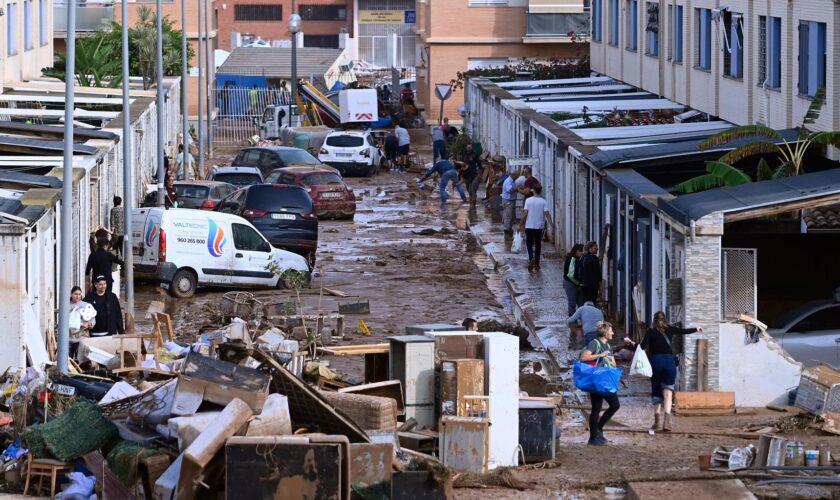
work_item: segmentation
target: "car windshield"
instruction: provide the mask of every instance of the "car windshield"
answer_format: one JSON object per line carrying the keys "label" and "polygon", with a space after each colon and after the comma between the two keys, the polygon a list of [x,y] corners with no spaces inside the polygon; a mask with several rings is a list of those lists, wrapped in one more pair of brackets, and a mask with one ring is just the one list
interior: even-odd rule
{"label": "car windshield", "polygon": [[358,147],[364,145],[364,140],[362,137],[350,135],[335,135],[327,138],[325,143],[329,146],[340,147]]}
{"label": "car windshield", "polygon": [[781,315],[768,324],[768,327],[774,329],[781,329],[787,327],[791,323],[806,314],[815,310],[820,305],[824,303],[820,302],[811,302],[793,309]]}
{"label": "car windshield", "polygon": [[240,186],[245,186],[254,184],[258,184],[262,182],[259,176],[255,174],[241,173],[219,173],[214,176],[214,180]]}
{"label": "car windshield", "polygon": [[321,162],[314,157],[309,152],[299,149],[289,149],[285,150],[276,151],[283,163],[287,165],[291,164],[310,165],[321,165]]}
{"label": "car windshield", "polygon": [[318,185],[339,185],[343,184],[341,177],[337,174],[334,173],[319,172],[306,175],[303,180],[304,184],[309,186]]}
{"label": "car windshield", "polygon": [[209,187],[205,186],[191,185],[176,185],[175,187],[178,198],[188,198],[203,199],[208,197]]}
{"label": "car windshield", "polygon": [[248,196],[247,203],[248,208],[255,208],[271,212],[279,212],[285,209],[308,211],[312,210],[312,201],[308,194],[302,189],[298,187],[279,187],[266,185],[252,187]]}

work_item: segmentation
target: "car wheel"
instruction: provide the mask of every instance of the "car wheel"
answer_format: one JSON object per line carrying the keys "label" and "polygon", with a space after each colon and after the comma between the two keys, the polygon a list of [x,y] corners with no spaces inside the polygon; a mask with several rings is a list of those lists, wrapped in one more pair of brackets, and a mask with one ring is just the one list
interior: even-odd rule
{"label": "car wheel", "polygon": [[177,271],[174,276],[170,285],[170,291],[175,297],[182,298],[188,298],[193,296],[196,290],[197,278],[195,274],[191,271],[182,269]]}

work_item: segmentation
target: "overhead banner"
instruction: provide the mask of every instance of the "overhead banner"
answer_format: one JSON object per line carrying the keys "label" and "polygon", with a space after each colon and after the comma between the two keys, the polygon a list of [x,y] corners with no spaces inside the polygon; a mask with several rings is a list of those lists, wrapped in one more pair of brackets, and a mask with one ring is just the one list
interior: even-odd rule
{"label": "overhead banner", "polygon": [[405,21],[405,11],[389,10],[359,10],[359,23],[364,24],[403,24]]}

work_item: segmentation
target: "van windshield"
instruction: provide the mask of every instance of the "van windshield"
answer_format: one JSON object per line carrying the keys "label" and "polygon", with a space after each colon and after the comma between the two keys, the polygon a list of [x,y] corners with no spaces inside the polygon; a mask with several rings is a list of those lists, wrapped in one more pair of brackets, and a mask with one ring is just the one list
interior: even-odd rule
{"label": "van windshield", "polygon": [[312,202],[310,196],[302,188],[296,187],[280,187],[269,185],[262,185],[252,187],[246,203],[248,208],[255,208],[264,210],[268,212],[279,212],[283,210],[308,211],[312,211]]}
{"label": "van windshield", "polygon": [[213,179],[216,181],[224,182],[239,186],[244,186],[262,183],[262,181],[258,175],[245,173],[220,173],[215,175]]}
{"label": "van windshield", "polygon": [[350,135],[335,135],[327,138],[325,143],[329,146],[338,147],[358,147],[364,145],[364,140],[362,137]]}

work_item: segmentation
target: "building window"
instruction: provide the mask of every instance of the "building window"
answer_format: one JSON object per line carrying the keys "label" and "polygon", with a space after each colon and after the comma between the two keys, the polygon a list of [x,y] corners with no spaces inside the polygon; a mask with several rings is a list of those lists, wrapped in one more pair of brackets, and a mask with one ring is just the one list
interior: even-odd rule
{"label": "building window", "polygon": [[347,10],[345,6],[337,5],[301,5],[299,8],[299,14],[304,21],[345,21],[347,17]]}
{"label": "building window", "polygon": [[330,48],[339,48],[339,39],[338,35],[309,35],[304,33],[304,46],[307,47]]}
{"label": "building window", "polygon": [[594,0],[591,5],[592,29],[592,41],[598,42],[602,42],[602,16],[601,12],[602,6],[602,0]]}
{"label": "building window", "polygon": [[618,46],[619,42],[619,25],[620,21],[619,14],[619,0],[609,0],[610,4],[610,39],[609,43],[614,46]]}
{"label": "building window", "polygon": [[16,15],[15,14],[16,4],[8,2],[6,11],[7,25],[7,55],[17,55],[17,49],[15,39],[16,39],[15,34]]}
{"label": "building window", "polygon": [[711,70],[711,9],[695,9],[696,13],[697,37],[697,57],[696,64],[698,68],[706,70]]}
{"label": "building window", "polygon": [[673,27],[674,38],[673,57],[674,62],[678,63],[682,63],[683,59],[684,45],[684,29],[683,6],[677,4],[675,7]]}
{"label": "building window", "polygon": [[812,21],[800,21],[799,28],[799,78],[798,93],[802,95],[813,97],[819,88],[826,86],[826,24]]}
{"label": "building window", "polygon": [[39,41],[41,46],[45,46],[48,42],[47,35],[47,15],[46,0],[39,0]]}
{"label": "building window", "polygon": [[743,15],[739,13],[735,13],[727,10],[722,13],[723,24],[722,28],[723,32],[724,51],[724,75],[735,78],[743,78]]}
{"label": "building window", "polygon": [[781,52],[781,47],[782,19],[779,17],[770,17],[766,27],[767,31],[767,52],[766,65],[767,87],[774,88],[781,88],[781,69],[782,65]]}
{"label": "building window", "polygon": [[659,4],[656,2],[647,2],[646,12],[647,14],[647,23],[645,28],[647,35],[647,43],[646,54],[652,56],[659,56]]}
{"label": "building window", "polygon": [[234,5],[234,17],[235,21],[282,21],[282,5],[272,5],[266,4],[264,5]]}
{"label": "building window", "polygon": [[31,13],[31,0],[24,0],[24,49],[29,50],[33,48],[32,38]]}
{"label": "building window", "polygon": [[626,10],[627,14],[627,39],[626,50],[635,51],[638,49],[638,0],[627,0],[627,6]]}

